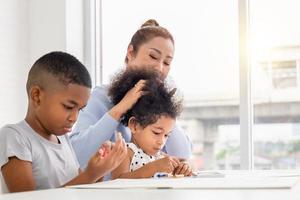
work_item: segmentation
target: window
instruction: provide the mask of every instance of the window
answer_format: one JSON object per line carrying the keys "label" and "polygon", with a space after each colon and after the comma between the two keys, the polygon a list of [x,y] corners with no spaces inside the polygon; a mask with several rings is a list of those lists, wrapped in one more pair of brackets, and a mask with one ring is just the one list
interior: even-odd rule
{"label": "window", "polygon": [[[103,65],[104,83],[107,83],[111,74],[124,65],[125,52],[131,36],[144,21],[149,18],[154,18],[171,31],[175,38],[176,51],[171,73],[172,77],[185,96],[185,104],[184,111],[179,121],[181,125],[191,137],[194,144],[194,167],[201,169],[238,169],[242,168],[269,169],[286,169],[295,168],[300,165],[299,147],[300,113],[300,69],[300,49],[299,40],[300,28],[298,24],[300,2],[295,0],[262,0],[202,1],[190,0],[185,2],[179,1],[155,1],[150,5],[146,5],[136,0],[128,2],[103,0]],[[251,78],[247,76],[248,70],[247,57],[251,58]],[[244,43],[245,48],[237,43]],[[251,48],[248,53],[247,43]]]}
{"label": "window", "polygon": [[300,151],[299,147],[300,141],[300,102],[299,67],[300,53],[299,42],[300,29],[298,25],[298,20],[300,16],[297,8],[300,6],[300,2],[291,0],[280,0],[276,1],[266,0],[251,0],[251,27],[253,51],[252,53],[253,83],[254,121],[253,135],[254,143],[254,155],[255,169],[294,169],[300,167]]}
{"label": "window", "polygon": [[[168,0],[162,1],[154,0],[149,4],[136,0],[126,1],[102,0],[103,32],[103,71],[104,83],[107,83],[112,74],[123,66],[128,43],[134,33],[145,20],[153,18],[172,33],[175,39],[175,56],[172,66],[170,75],[184,95],[185,99],[184,110],[179,122],[189,135],[194,145],[193,160],[194,169],[240,169],[239,154],[239,77],[238,54],[238,9],[236,0],[228,1],[209,0],[199,1],[195,0],[181,1]],[[225,168],[223,163],[227,163]]]}

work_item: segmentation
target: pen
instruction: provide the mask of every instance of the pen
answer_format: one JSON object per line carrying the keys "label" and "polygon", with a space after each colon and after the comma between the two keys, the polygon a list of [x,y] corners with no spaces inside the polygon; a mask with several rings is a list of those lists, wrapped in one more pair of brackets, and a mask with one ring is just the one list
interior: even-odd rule
{"label": "pen", "polygon": [[160,178],[169,177],[169,174],[165,172],[159,172],[155,173],[153,177],[156,178]]}
{"label": "pen", "polygon": [[166,178],[170,177],[177,178],[184,177],[184,175],[182,174],[174,174],[174,175],[164,172],[158,172],[156,173],[155,173],[153,177],[156,178]]}

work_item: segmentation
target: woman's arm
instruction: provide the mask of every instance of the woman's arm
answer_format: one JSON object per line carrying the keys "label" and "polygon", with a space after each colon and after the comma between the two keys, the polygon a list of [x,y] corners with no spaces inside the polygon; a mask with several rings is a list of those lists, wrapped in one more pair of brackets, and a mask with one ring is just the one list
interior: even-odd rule
{"label": "woman's arm", "polygon": [[[138,99],[144,94],[142,90],[145,83],[144,79],[138,82],[138,87],[134,87],[128,91],[124,97],[117,105],[113,106],[110,101],[107,95],[107,92],[105,88],[96,87],[93,92],[84,111],[80,112],[77,122],[72,133],[70,137],[71,142],[76,154],[81,167],[81,168],[85,168],[89,158],[93,155],[104,141],[111,139],[115,131],[119,124],[119,120],[122,115],[135,104]],[[86,144],[89,144],[87,148]]]}
{"label": "woman's arm", "polygon": [[119,124],[119,122],[111,116],[108,113],[112,106],[107,96],[105,88],[101,87],[96,87],[91,95],[91,96],[86,107],[79,115],[77,122],[70,136],[70,140],[80,164],[81,168],[85,168],[87,164],[89,159],[100,147],[104,142],[111,139],[115,131]]}
{"label": "woman's arm", "polygon": [[168,155],[175,156],[182,159],[189,159],[192,153],[192,144],[188,137],[184,132],[183,129],[178,126],[178,124],[176,124],[166,143],[164,148],[163,149]]}

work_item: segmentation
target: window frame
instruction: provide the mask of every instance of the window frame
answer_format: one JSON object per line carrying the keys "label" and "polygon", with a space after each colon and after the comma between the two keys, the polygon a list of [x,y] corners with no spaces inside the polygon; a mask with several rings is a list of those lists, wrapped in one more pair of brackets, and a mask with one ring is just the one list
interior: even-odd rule
{"label": "window frame", "polygon": [[102,54],[102,10],[102,0],[88,0],[83,2],[84,12],[84,58],[85,64],[90,73],[92,81],[92,86],[101,85],[103,80],[102,73],[103,75]]}
{"label": "window frame", "polygon": [[[249,38],[249,8],[249,0],[238,0],[238,12],[239,22],[238,26],[239,32],[239,66],[240,72],[239,76],[240,90],[240,102],[239,106],[240,118],[240,165],[242,170],[254,170],[253,151],[253,137],[252,133],[253,125],[253,104],[251,98],[251,72],[250,61]],[[85,15],[86,30],[85,37],[85,59],[92,77],[93,86],[103,84],[102,46],[102,6],[102,0],[90,0],[88,1],[84,1],[86,14]]]}

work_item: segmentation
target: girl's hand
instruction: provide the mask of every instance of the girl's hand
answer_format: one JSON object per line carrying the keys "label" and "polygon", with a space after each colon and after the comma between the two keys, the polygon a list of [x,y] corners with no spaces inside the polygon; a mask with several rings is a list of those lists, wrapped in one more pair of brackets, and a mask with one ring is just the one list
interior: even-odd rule
{"label": "girl's hand", "polygon": [[185,176],[191,176],[192,174],[192,170],[188,163],[186,162],[182,162],[175,168],[174,173],[175,175],[182,174]]}
{"label": "girl's hand", "polygon": [[135,86],[128,91],[121,101],[110,110],[109,113],[114,119],[119,120],[122,115],[132,108],[132,107],[138,100],[141,96],[147,93],[148,92],[143,91],[143,89],[146,83],[146,80],[139,80],[135,85]]}
{"label": "girl's hand", "polygon": [[127,148],[125,142],[120,133],[118,133],[116,139],[117,137],[116,142],[114,145],[110,142],[108,142],[104,143],[96,154],[90,159],[87,167],[85,171],[91,179],[95,181],[102,177],[107,173],[115,169],[124,159],[127,154]]}
{"label": "girl's hand", "polygon": [[153,165],[154,168],[155,166],[155,171],[158,172],[164,172],[172,174],[174,171],[174,169],[178,167],[180,163],[179,159],[175,158],[177,157],[166,156],[166,157],[156,160],[148,164]]}

